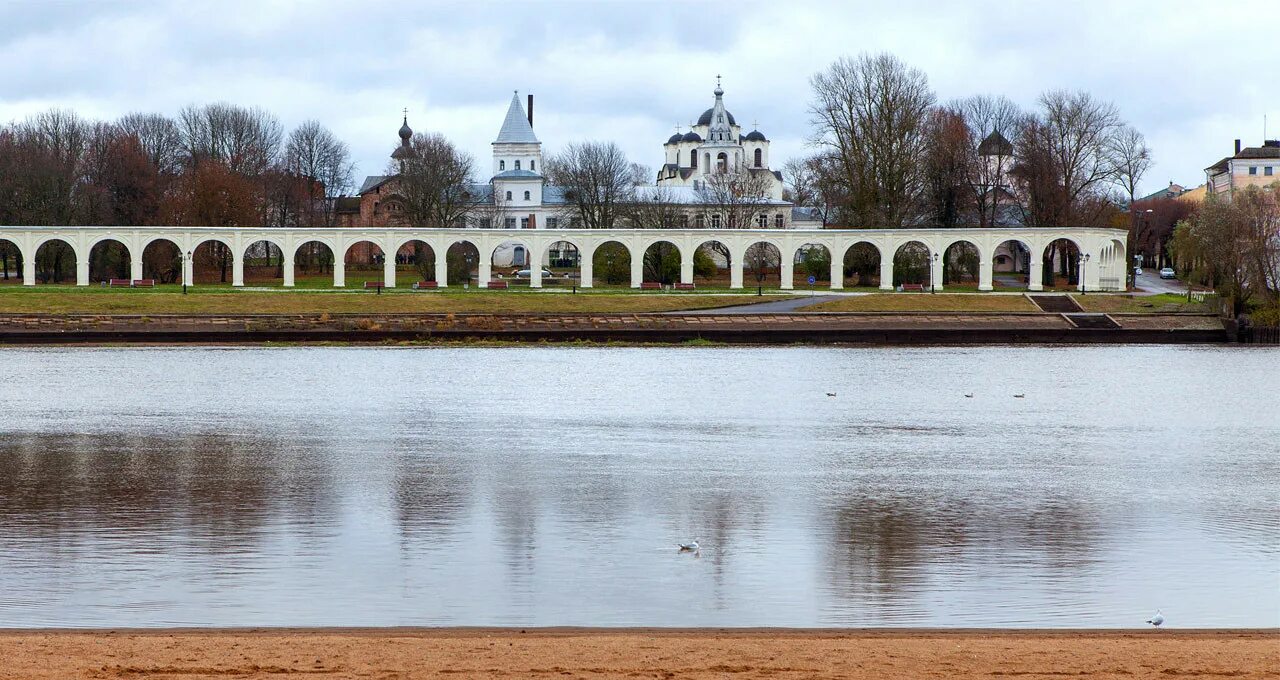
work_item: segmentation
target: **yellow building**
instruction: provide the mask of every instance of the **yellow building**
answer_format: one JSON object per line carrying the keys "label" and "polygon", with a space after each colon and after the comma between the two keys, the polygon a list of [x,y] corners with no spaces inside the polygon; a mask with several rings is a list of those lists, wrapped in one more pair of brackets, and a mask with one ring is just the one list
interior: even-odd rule
{"label": "yellow building", "polygon": [[1236,190],[1249,186],[1257,186],[1264,187],[1280,180],[1280,140],[1265,140],[1260,147],[1241,148],[1241,140],[1237,139],[1235,143],[1235,154],[1205,169],[1206,175],[1207,192],[1216,195],[1225,195],[1229,198]]}

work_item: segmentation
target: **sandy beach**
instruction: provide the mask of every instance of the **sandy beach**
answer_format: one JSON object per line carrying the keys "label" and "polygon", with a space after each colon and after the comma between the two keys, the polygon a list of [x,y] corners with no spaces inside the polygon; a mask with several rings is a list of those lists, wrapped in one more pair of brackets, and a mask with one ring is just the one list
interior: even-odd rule
{"label": "sandy beach", "polygon": [[563,677],[568,678],[1032,678],[1273,678],[1280,677],[1280,630],[1152,631],[715,630],[449,629],[276,629],[256,630],[0,631],[0,680],[64,680],[72,678],[220,679],[293,677],[406,679]]}

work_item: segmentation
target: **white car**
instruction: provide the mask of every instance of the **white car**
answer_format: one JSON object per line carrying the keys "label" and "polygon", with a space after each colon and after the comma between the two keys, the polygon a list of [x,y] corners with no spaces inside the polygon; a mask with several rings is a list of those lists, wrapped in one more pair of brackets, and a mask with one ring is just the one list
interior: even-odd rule
{"label": "white car", "polygon": [[1134,272],[1135,276],[1142,276],[1144,272],[1143,273],[1143,269],[1139,267],[1135,267]]}
{"label": "white car", "polygon": [[[521,269],[514,274],[518,278],[531,278],[531,269]],[[541,278],[550,278],[555,276],[550,271],[545,268],[541,270]]]}
{"label": "white car", "polygon": [[1160,270],[1159,275],[1161,279],[1176,279],[1176,273],[1174,269],[1167,267]]}

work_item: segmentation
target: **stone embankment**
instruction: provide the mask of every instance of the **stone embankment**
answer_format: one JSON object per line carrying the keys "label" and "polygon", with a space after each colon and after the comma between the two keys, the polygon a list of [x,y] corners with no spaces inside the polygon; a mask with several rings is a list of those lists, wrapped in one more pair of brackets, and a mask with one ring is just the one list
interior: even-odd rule
{"label": "stone embankment", "polygon": [[1065,343],[1204,343],[1229,341],[1227,333],[1216,316],[1196,314],[1111,314],[886,312],[885,313],[807,313],[717,314],[713,313],[519,314],[332,314],[228,315],[31,315],[0,314],[0,344],[225,343],[298,342],[410,342],[455,341],[676,343],[694,341],[761,344],[830,343],[907,345],[942,344]]}

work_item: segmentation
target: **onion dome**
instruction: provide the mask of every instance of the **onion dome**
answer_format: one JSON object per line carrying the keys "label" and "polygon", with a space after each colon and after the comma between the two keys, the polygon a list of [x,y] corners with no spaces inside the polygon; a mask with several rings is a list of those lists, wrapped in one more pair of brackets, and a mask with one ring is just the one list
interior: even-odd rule
{"label": "onion dome", "polygon": [[[713,116],[714,108],[709,108],[701,114],[697,122],[697,125],[710,125]],[[736,121],[732,113],[726,110],[727,119],[730,125],[736,125]]]}
{"label": "onion dome", "polygon": [[407,124],[407,113],[401,127],[398,132],[399,137],[403,140],[407,141],[411,138],[413,133],[411,129]]}
{"label": "onion dome", "polygon": [[682,141],[683,137],[680,133],[677,132],[670,137],[666,143],[667,144],[676,144]]}
{"label": "onion dome", "polygon": [[407,113],[401,127],[398,132],[400,139],[400,145],[391,153],[391,158],[402,161],[413,157],[414,153],[411,145],[411,140],[413,132],[407,124]]}
{"label": "onion dome", "polygon": [[743,141],[747,141],[762,142],[768,141],[764,135],[757,130],[753,130],[742,138]]}
{"label": "onion dome", "polygon": [[695,132],[691,131],[684,134],[681,138],[683,142],[693,142],[700,143],[704,140]]}

